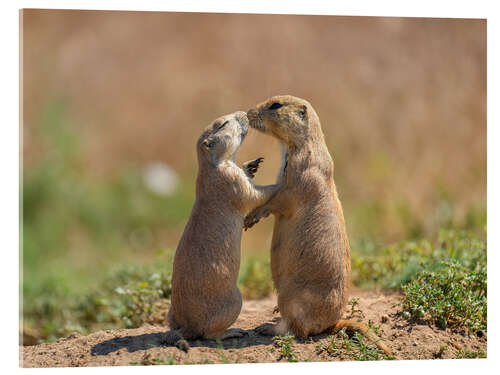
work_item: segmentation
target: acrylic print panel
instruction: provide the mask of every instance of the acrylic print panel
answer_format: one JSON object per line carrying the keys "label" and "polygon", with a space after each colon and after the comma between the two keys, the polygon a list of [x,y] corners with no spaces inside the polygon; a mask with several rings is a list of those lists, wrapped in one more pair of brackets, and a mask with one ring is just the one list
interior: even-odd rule
{"label": "acrylic print panel", "polygon": [[[311,361],[316,362],[402,359],[477,358],[486,357],[486,21],[482,19],[407,18],[196,13],[33,10],[22,11],[22,217],[21,367],[38,367],[279,362]],[[284,332],[277,337],[264,336],[256,328],[264,324],[275,324],[291,313],[277,301],[283,285],[275,285],[280,263],[289,258],[295,273],[305,271],[312,260],[300,259],[301,247],[271,261],[271,239],[276,219],[266,218],[241,235],[241,267],[232,274],[243,297],[242,309],[231,327],[243,330],[242,336],[224,340],[192,339],[188,354],[167,342],[164,335],[171,330],[166,316],[171,306],[173,259],[197,198],[196,181],[200,169],[196,143],[205,128],[217,118],[238,111],[246,111],[273,96],[284,93],[308,100],[320,120],[324,141],[333,160],[333,174],[350,245],[350,260],[344,255],[342,266],[350,264],[349,291],[341,318],[363,323],[393,352],[386,355],[361,331],[327,331],[304,338]],[[251,127],[235,158],[235,165],[264,156],[253,180],[258,185],[273,184],[282,165],[280,141]],[[296,312],[308,308],[303,285],[296,284],[290,298]],[[197,285],[203,293],[217,292],[220,282]],[[197,280],[202,273],[184,271],[182,278]],[[315,224],[302,233],[306,242],[312,232]],[[242,224],[230,230],[238,239]],[[323,278],[328,286],[335,273]],[[325,312],[332,302],[324,297]],[[214,299],[214,310],[222,305]]]}

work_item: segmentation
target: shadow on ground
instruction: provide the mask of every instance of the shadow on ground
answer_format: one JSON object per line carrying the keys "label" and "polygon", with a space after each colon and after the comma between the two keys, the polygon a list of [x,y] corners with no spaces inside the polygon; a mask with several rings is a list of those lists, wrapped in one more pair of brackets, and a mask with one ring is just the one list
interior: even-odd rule
{"label": "shadow on ground", "polygon": [[[145,334],[135,336],[117,337],[97,344],[91,348],[91,355],[106,355],[124,348],[129,352],[133,352],[150,349],[156,347],[165,347],[170,346],[164,343],[164,337],[165,333],[161,332]],[[217,348],[228,349],[236,349],[249,347],[259,345],[269,345],[273,343],[272,338],[256,334],[254,330],[245,330],[245,335],[240,338],[233,338],[221,341],[209,340],[193,340],[188,342],[192,348],[197,347]]]}

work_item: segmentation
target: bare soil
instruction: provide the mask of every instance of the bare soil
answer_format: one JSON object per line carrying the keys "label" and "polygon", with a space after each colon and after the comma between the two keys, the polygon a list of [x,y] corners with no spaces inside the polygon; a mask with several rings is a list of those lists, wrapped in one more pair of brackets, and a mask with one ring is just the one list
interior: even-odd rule
{"label": "bare soil", "polygon": [[[218,342],[205,340],[192,341],[190,353],[185,353],[177,348],[164,346],[161,342],[161,333],[167,329],[163,326],[145,325],[136,329],[109,330],[96,332],[84,337],[76,333],[52,343],[20,347],[21,367],[117,366],[122,365],[231,363],[249,363],[287,361],[274,345],[272,338],[261,336],[255,333],[255,327],[279,319],[279,313],[272,313],[276,303],[276,297],[266,299],[244,301],[240,316],[233,326],[247,331],[245,337]],[[470,351],[487,350],[487,339],[469,335],[463,330],[440,329],[424,322],[410,323],[399,315],[402,295],[396,292],[378,291],[353,291],[351,297],[359,297],[360,301],[357,307],[362,313],[364,322],[371,320],[374,325],[381,327],[379,334],[393,351],[397,359],[421,359],[456,358],[458,351],[465,349]],[[330,355],[324,351],[318,353],[317,346],[328,342],[328,334],[322,334],[303,340],[296,340],[292,345],[293,352],[299,361],[329,361],[352,360],[349,354],[342,350],[337,355]],[[351,305],[346,308],[346,317],[351,314]],[[439,349],[443,346],[447,348],[443,351]]]}

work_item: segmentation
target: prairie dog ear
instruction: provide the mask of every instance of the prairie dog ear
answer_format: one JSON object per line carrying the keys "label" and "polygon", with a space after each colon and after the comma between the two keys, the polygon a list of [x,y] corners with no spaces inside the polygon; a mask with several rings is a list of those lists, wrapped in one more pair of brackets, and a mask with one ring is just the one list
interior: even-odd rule
{"label": "prairie dog ear", "polygon": [[307,106],[305,105],[300,105],[297,111],[297,115],[298,114],[300,118],[305,119],[307,116]]}

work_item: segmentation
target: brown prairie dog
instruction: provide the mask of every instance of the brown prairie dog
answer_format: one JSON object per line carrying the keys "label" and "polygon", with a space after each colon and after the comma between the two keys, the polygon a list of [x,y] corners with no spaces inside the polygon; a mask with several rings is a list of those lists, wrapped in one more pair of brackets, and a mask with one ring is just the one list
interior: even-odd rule
{"label": "brown prairie dog", "polygon": [[238,317],[242,304],[242,297],[236,284],[240,263],[240,250],[242,230],[245,216],[255,208],[263,204],[279,190],[280,185],[258,186],[251,179],[258,168],[261,158],[244,164],[244,170],[238,167],[234,162],[236,154],[248,131],[248,120],[245,112],[236,112],[217,119],[204,130],[197,143],[198,162],[199,166],[196,184],[196,199],[189,219],[175,253],[172,280],[172,288],[171,307],[168,314],[169,326],[173,330],[166,334],[165,341],[170,344],[179,344],[186,352],[189,347],[184,339],[194,339],[198,338],[213,339],[235,337],[241,337],[243,331],[235,329],[226,331]]}
{"label": "brown prairie dog", "polygon": [[[289,331],[300,337],[317,334],[327,330],[347,327],[367,334],[369,338],[377,338],[366,325],[341,319],[347,301],[350,275],[350,251],[341,204],[338,197],[333,177],[333,162],[325,143],[319,119],[312,106],[306,100],[286,95],[273,97],[251,109],[247,113],[251,127],[277,138],[284,146],[283,159],[286,166],[285,187],[267,203],[253,211],[245,220],[245,227],[249,228],[264,217],[274,213],[275,221],[271,249],[271,265],[273,281],[278,293],[278,307],[282,317],[280,324],[260,326],[257,330],[260,334],[281,335]],[[390,349],[377,339],[378,347],[390,354]]]}

